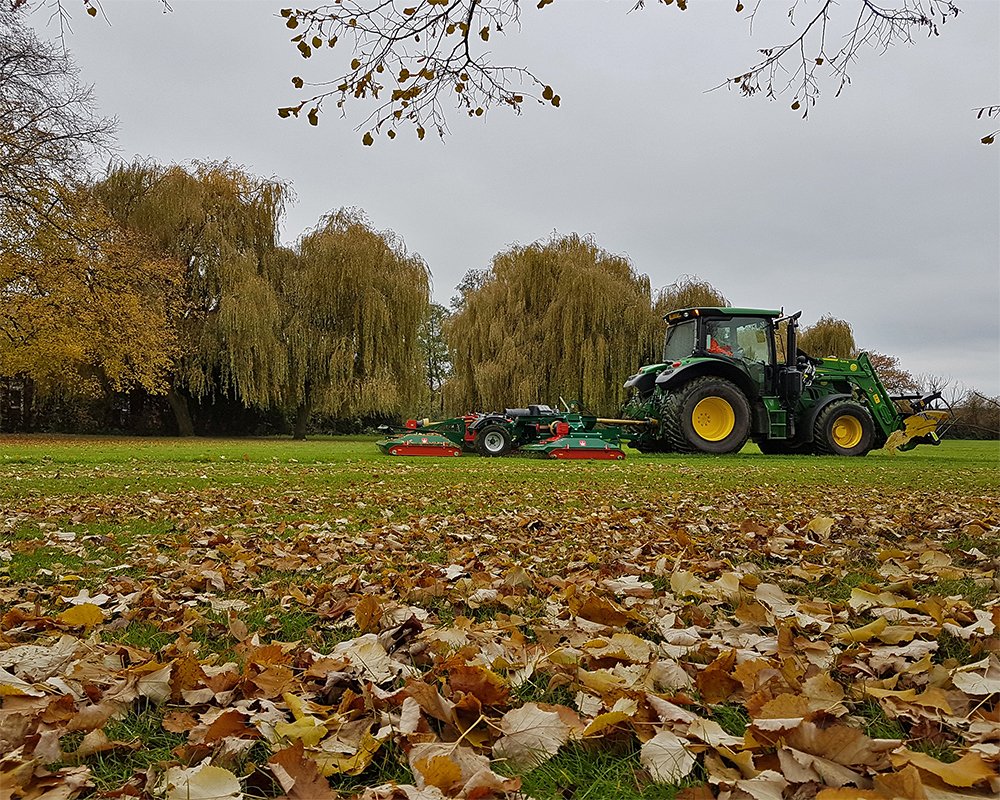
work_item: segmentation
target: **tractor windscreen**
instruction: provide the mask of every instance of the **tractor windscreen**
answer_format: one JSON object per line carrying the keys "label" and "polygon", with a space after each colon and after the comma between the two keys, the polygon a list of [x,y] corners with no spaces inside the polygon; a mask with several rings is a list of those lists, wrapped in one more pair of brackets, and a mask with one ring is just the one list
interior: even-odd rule
{"label": "tractor windscreen", "polygon": [[663,362],[671,362],[691,355],[695,347],[696,329],[696,320],[692,320],[682,323],[668,326],[665,337],[663,355]]}

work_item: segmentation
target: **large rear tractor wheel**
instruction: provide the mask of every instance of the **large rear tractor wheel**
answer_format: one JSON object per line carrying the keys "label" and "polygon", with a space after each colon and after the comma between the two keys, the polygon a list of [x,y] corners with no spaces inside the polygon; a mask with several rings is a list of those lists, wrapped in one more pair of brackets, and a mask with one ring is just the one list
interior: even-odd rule
{"label": "large rear tractor wheel", "polygon": [[489,457],[496,457],[506,455],[512,448],[512,437],[507,428],[498,424],[490,424],[485,426],[476,433],[474,443],[476,451],[482,456]]}
{"label": "large rear tractor wheel", "polygon": [[739,451],[746,443],[749,435],[751,416],[748,400],[739,388],[731,381],[721,378],[707,376],[693,380],[671,393],[664,404],[663,420],[665,433],[673,448],[681,452],[701,452],[715,454],[725,454]]}
{"label": "large rear tractor wheel", "polygon": [[873,448],[875,439],[875,425],[870,413],[863,405],[851,400],[832,402],[819,415],[814,426],[814,442],[817,454],[852,456],[864,456]]}

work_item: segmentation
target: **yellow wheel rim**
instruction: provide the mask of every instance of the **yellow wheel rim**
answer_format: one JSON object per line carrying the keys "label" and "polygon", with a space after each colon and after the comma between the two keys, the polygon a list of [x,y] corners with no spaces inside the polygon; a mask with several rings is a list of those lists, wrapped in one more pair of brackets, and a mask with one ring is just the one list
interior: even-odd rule
{"label": "yellow wheel rim", "polygon": [[851,415],[842,415],[835,420],[832,427],[832,437],[835,444],[840,447],[846,449],[851,449],[859,444],[863,435],[863,430],[861,422],[855,417]]}
{"label": "yellow wheel rim", "polygon": [[693,409],[691,422],[695,433],[706,441],[721,441],[731,434],[735,426],[735,414],[733,408],[725,399],[715,396],[703,398]]}

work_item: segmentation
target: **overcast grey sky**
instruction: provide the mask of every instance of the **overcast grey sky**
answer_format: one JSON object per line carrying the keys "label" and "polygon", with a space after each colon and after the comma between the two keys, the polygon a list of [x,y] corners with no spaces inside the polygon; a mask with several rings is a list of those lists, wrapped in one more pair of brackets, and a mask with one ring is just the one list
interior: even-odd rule
{"label": "overcast grey sky", "polygon": [[[493,254],[513,243],[528,243],[553,232],[592,234],[601,247],[627,256],[659,288],[687,272],[709,280],[738,305],[802,309],[806,324],[827,313],[852,321],[859,345],[897,355],[909,371],[943,376],[1000,395],[1000,145],[982,146],[978,139],[1000,124],[976,120],[971,108],[1000,101],[1000,1],[957,0],[964,13],[932,38],[863,56],[840,98],[829,87],[806,121],[789,109],[790,96],[776,102],[708,89],[753,64],[756,49],[779,42],[789,0],[769,0],[752,38],[729,0],[693,0],[685,13],[653,3],[643,12],[628,14],[628,1],[559,0],[542,11],[525,2],[521,31],[491,42],[498,59],[526,65],[561,94],[562,108],[528,105],[520,118],[498,109],[475,121],[453,113],[449,138],[418,141],[408,132],[363,148],[356,115],[345,120],[328,110],[318,127],[276,117],[275,108],[298,99],[288,80],[294,75],[316,80],[338,76],[348,52],[327,51],[305,63],[287,41],[289,33],[276,14],[282,2],[172,0],[173,12],[164,15],[157,0],[103,0],[111,26],[77,12],[67,43],[105,113],[120,118],[120,152],[168,162],[229,159],[259,174],[290,180],[297,199],[286,215],[284,237],[291,242],[325,213],[345,205],[363,208],[377,228],[391,228],[426,260],[433,274],[435,300],[447,304],[466,269],[487,267]],[[55,35],[42,10],[35,17],[40,31]]]}

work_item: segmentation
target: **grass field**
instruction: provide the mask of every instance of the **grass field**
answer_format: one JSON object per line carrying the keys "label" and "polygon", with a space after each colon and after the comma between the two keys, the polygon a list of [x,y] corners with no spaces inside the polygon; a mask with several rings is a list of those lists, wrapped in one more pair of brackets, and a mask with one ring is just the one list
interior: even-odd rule
{"label": "grass field", "polygon": [[[997,723],[997,662],[1000,448],[996,442],[953,442],[894,456],[878,453],[863,459],[762,456],[752,448],[725,458],[630,455],[626,462],[558,462],[519,458],[393,459],[379,455],[370,437],[289,441],[29,437],[0,437],[0,697],[0,777],[19,781],[24,797],[52,786],[72,787],[65,798],[126,789],[134,796],[196,797],[202,779],[251,797],[289,796],[446,797],[708,797],[768,786],[856,786],[878,798],[906,779],[960,796],[990,796],[999,751],[983,728]],[[856,737],[857,758],[823,768],[818,741],[831,730]],[[957,782],[944,765],[960,760],[972,783]],[[776,736],[774,720],[799,720]]]}

